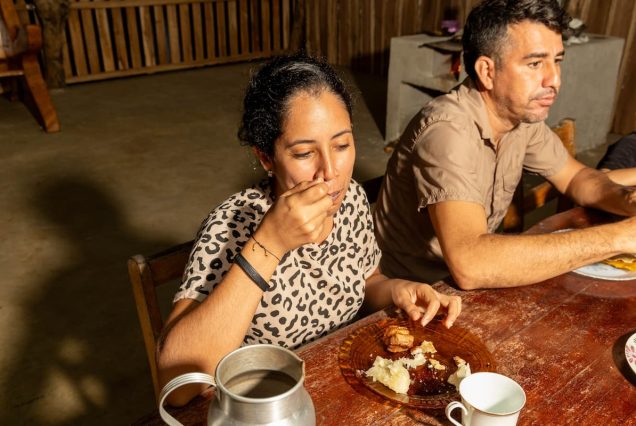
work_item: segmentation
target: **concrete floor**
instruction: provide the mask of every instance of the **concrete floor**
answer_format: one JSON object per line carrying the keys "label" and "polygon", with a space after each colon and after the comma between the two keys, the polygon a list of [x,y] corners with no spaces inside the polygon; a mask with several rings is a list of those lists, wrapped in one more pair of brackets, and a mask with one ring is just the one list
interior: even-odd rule
{"label": "concrete floor", "polygon": [[[201,221],[218,202],[264,176],[247,149],[239,145],[236,133],[244,88],[253,64],[241,64],[72,86],[52,94],[63,127],[60,134],[43,134],[22,103],[0,99],[0,219],[3,237],[0,241],[0,366],[0,425],[127,424],[154,409],[154,397],[126,267],[126,258],[137,253],[150,253],[193,238]],[[382,99],[375,111],[383,115],[386,86],[377,80],[352,76],[343,70],[356,97],[354,122],[358,156],[354,177],[363,180],[383,173],[388,155],[383,152],[382,133],[358,89],[366,84],[365,95]],[[161,296],[166,302],[171,298],[171,289]]]}
{"label": "concrete floor", "polygon": [[[154,397],[126,268],[126,258],[137,253],[151,253],[194,237],[201,220],[224,198],[262,177],[262,173],[247,149],[239,145],[236,135],[244,87],[253,64],[242,64],[71,86],[52,94],[63,128],[59,134],[43,134],[21,102],[10,103],[0,96],[0,220],[3,237],[0,241],[0,366],[0,425],[38,424],[45,425],[87,424],[106,425],[129,423],[154,409]],[[350,74],[342,70],[356,97],[354,125],[358,156],[354,177],[363,180],[383,173],[388,155],[383,152],[383,128],[386,100],[386,82],[377,78]],[[160,295],[167,307],[173,288]]]}

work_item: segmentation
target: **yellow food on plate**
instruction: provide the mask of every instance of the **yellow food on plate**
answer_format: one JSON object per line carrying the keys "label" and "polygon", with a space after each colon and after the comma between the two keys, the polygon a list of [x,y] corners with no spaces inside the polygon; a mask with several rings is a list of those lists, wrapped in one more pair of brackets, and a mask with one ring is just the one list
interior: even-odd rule
{"label": "yellow food on plate", "polygon": [[617,256],[604,260],[603,263],[607,264],[616,268],[629,271],[636,271],[636,257],[632,254],[624,254]]}

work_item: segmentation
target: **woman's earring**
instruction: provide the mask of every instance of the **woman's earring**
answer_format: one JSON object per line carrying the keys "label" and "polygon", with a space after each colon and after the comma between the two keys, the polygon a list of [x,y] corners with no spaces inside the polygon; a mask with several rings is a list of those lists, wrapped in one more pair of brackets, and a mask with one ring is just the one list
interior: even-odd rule
{"label": "woman's earring", "polygon": [[272,170],[268,170],[267,172],[267,176],[270,178],[273,177],[274,174]]}

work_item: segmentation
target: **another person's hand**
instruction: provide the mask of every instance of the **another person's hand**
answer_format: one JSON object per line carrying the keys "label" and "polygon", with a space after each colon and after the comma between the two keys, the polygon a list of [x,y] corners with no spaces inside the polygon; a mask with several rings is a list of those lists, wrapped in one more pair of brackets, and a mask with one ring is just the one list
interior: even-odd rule
{"label": "another person's hand", "polygon": [[328,210],[333,206],[333,200],[329,195],[327,186],[321,178],[311,182],[302,182],[279,196],[264,218],[259,227],[259,232],[268,242],[267,246],[281,256],[288,251],[307,243],[317,243],[326,231],[325,227],[329,224]]}
{"label": "another person's hand", "polygon": [[421,283],[405,280],[394,280],[392,290],[392,298],[395,305],[405,311],[411,320],[420,322],[422,326],[430,322],[441,307],[445,308],[447,312],[444,324],[447,328],[451,327],[461,312],[461,298],[457,296],[449,296],[438,292],[429,285]]}

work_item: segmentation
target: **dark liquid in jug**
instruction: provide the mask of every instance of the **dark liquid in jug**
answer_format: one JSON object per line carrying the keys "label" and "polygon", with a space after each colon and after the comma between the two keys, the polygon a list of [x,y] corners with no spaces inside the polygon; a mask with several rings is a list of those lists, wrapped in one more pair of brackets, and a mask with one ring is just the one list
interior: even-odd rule
{"label": "dark liquid in jug", "polygon": [[264,370],[254,370],[242,373],[229,379],[224,385],[230,392],[244,397],[253,398],[267,398],[282,394],[296,385],[297,381],[290,376],[280,371]]}

